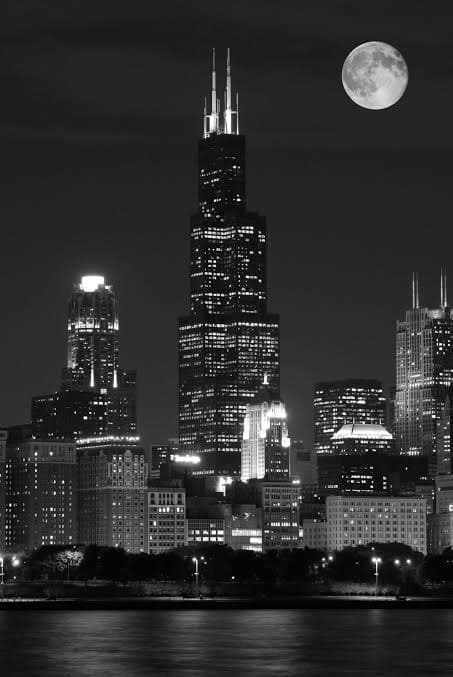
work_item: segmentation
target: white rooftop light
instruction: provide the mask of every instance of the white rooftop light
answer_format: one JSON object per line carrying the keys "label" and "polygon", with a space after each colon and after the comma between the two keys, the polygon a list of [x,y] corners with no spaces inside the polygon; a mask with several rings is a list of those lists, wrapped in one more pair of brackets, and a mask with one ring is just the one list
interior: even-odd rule
{"label": "white rooftop light", "polygon": [[97,290],[101,286],[105,285],[105,280],[103,276],[93,275],[83,276],[81,280],[80,287],[81,290],[87,292],[93,292]]}
{"label": "white rooftop light", "polygon": [[382,425],[372,424],[345,424],[332,436],[332,440],[351,439],[373,439],[392,440],[393,438],[392,434],[385,429]]}

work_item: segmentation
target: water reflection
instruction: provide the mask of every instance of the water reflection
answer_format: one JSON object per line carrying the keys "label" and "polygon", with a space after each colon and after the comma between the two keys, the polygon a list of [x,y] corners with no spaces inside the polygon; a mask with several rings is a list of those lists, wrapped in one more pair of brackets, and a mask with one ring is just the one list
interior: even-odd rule
{"label": "water reflection", "polygon": [[388,676],[449,674],[453,656],[453,640],[450,635],[453,610],[284,610],[162,611],[0,612],[0,677],[90,677],[100,675],[111,677],[134,677],[163,675],[208,677],[226,675],[301,675],[305,677],[339,675]]}

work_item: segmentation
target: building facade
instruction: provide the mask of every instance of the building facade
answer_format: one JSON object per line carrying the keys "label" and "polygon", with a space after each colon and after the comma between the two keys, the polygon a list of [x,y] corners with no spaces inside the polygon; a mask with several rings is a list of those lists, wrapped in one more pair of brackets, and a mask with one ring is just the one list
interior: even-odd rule
{"label": "building facade", "polygon": [[243,429],[243,435],[241,455],[241,482],[247,482],[251,479],[265,479],[269,481],[290,481],[290,440],[288,433],[286,408],[277,393],[273,393],[264,386],[252,402],[247,406]]}
{"label": "building facade", "polygon": [[123,548],[128,552],[134,553],[147,552],[147,489],[149,465],[147,455],[140,445],[138,438],[107,437],[103,438],[95,437],[91,439],[80,439],[77,444],[77,500],[78,534],[77,541],[81,543]]}
{"label": "building facade", "polygon": [[426,307],[421,307],[419,302],[418,279],[414,275],[412,308],[405,313],[404,320],[397,322],[396,343],[396,381],[394,422],[396,442],[400,453],[426,456],[429,461],[431,477],[437,473],[437,454],[444,416],[445,405],[453,379],[453,319],[452,310],[447,302],[446,277],[441,274],[441,302],[439,308],[431,310]]}
{"label": "building facade", "polygon": [[190,244],[190,314],[179,321],[179,440],[181,448],[202,455],[199,474],[232,476],[240,474],[240,457],[243,423],[247,405],[257,393],[266,373],[272,389],[279,390],[279,318],[267,311],[266,268],[266,220],[257,213],[247,211],[245,175],[245,138],[239,132],[237,107],[234,111],[231,102],[231,76],[228,56],[225,104],[222,121],[217,98],[215,62],[212,71],[211,113],[205,109],[203,138],[199,142],[198,212],[191,219]]}
{"label": "building facade", "polygon": [[303,547],[319,550],[325,552],[327,549],[327,522],[324,520],[313,518],[311,519],[303,519]]}
{"label": "building facade", "polygon": [[6,485],[6,451],[8,434],[6,430],[0,430],[0,552],[4,552],[6,547],[5,540],[5,529]]}
{"label": "building facade", "polygon": [[4,481],[5,481],[5,534],[4,541],[6,550],[10,552],[30,551],[41,546],[69,544],[76,542],[76,511],[75,498],[76,470],[76,449],[73,443],[32,439],[7,441]]}
{"label": "building facade", "polygon": [[381,382],[377,380],[361,379],[348,379],[337,381],[316,383],[314,389],[314,447],[317,454],[325,454],[332,453],[331,446],[332,437],[344,424],[369,424],[385,426],[386,420],[386,402]]}
{"label": "building facade", "polygon": [[426,555],[427,545],[426,499],[414,497],[367,496],[328,496],[326,500],[327,530],[327,548],[329,552],[339,551],[347,547],[363,545],[374,542],[383,543],[397,542],[405,544]]}
{"label": "building facade", "polygon": [[187,545],[186,501],[185,490],[180,486],[174,487],[150,487],[146,493],[147,527],[147,553],[152,554],[158,554]]}
{"label": "building facade", "polygon": [[297,548],[299,544],[299,491],[298,487],[289,482],[261,482],[262,531],[262,548],[264,552],[276,549]]}
{"label": "building facade", "polygon": [[190,546],[197,546],[211,544],[225,544],[225,519],[195,518],[187,518],[187,544]]}

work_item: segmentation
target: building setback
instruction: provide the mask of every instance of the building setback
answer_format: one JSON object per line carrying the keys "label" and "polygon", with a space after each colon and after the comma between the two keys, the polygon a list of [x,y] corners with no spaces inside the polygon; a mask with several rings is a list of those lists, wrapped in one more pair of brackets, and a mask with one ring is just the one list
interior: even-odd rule
{"label": "building setback", "polygon": [[190,314],[179,321],[179,440],[181,448],[202,455],[198,474],[231,476],[240,474],[240,455],[243,423],[247,404],[255,397],[266,373],[271,388],[279,391],[279,317],[267,312],[266,267],[266,226],[264,216],[247,211],[245,175],[245,137],[239,133],[238,112],[231,104],[231,79],[228,53],[225,105],[221,121],[216,86],[216,69],[213,61],[211,112],[204,111],[204,131],[198,147],[199,164],[198,211],[191,219],[190,242]]}
{"label": "building setback", "polygon": [[351,546],[365,545],[372,542],[385,543],[394,542],[403,543],[426,555],[427,547],[426,501],[422,498],[410,497],[372,496],[328,496],[326,500],[327,532],[327,548],[329,552],[338,551]]}
{"label": "building setback", "polygon": [[[441,273],[441,293],[440,308],[432,310],[425,307],[420,307],[417,275],[413,280],[412,308],[405,313],[404,320],[397,322],[396,343],[396,386],[394,404],[394,423],[396,444],[401,454],[422,455],[428,458],[431,476],[435,475],[438,469],[437,453],[440,445],[444,448],[445,420],[445,406],[453,380],[453,319],[452,310],[447,301],[446,276]],[[442,453],[441,464],[449,469],[449,464]],[[449,452],[450,446],[448,441],[447,447]]]}
{"label": "building setback", "polygon": [[348,379],[337,381],[316,383],[314,387],[314,447],[317,454],[325,454],[332,453],[331,446],[331,438],[344,424],[371,424],[385,426],[386,418],[386,403],[381,382],[373,379]]}

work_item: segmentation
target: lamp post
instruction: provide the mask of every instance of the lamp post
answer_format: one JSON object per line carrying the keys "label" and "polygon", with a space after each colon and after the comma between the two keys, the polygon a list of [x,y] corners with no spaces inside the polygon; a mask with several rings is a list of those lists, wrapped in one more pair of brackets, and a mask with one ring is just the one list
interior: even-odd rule
{"label": "lamp post", "polygon": [[382,563],[382,559],[379,557],[374,557],[373,556],[372,561],[375,565],[375,574],[376,580],[375,593],[375,597],[377,596],[378,590],[379,569],[378,568],[380,563]]}
{"label": "lamp post", "polygon": [[192,560],[195,564],[195,569],[196,589],[196,595],[194,596],[198,597],[199,596],[199,559],[201,560],[200,561],[204,561],[204,557],[202,555],[200,558],[196,557],[193,557]]}
{"label": "lamp post", "polygon": [[0,555],[0,585],[3,586],[4,584],[4,560],[3,556]]}

